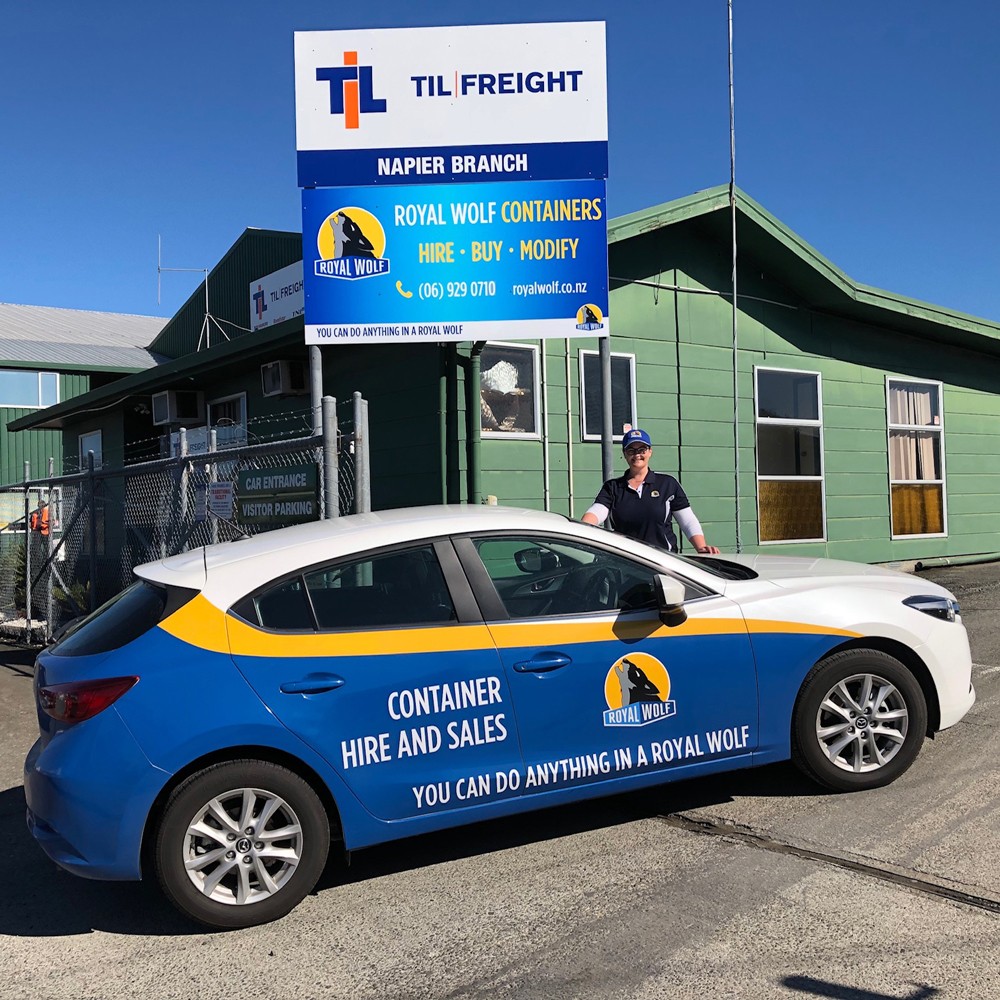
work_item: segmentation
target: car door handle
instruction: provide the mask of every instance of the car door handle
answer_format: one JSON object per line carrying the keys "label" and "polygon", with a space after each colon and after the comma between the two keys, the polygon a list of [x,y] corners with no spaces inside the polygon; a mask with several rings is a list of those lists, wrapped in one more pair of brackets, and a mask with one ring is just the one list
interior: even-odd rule
{"label": "car door handle", "polygon": [[564,654],[555,652],[546,652],[537,654],[529,660],[514,662],[514,669],[519,672],[546,672],[566,666],[572,662],[570,657]]}
{"label": "car door handle", "polygon": [[314,674],[299,680],[283,682],[280,686],[280,692],[288,694],[313,694],[326,692],[340,687],[345,684],[345,679],[339,675],[327,673]]}

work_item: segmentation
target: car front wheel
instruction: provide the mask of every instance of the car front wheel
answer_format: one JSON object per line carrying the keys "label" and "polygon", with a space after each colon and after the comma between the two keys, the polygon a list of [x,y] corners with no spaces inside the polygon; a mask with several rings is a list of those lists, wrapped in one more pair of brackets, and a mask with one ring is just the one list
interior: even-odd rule
{"label": "car front wheel", "polygon": [[793,760],[810,778],[837,791],[852,791],[885,786],[901,775],[915,760],[927,730],[927,704],[919,683],[902,663],[880,650],[854,649],[835,654],[817,664],[805,680],[796,703],[792,728]]}
{"label": "car front wheel", "polygon": [[187,778],[173,791],[167,803],[155,841],[155,866],[160,883],[169,900],[183,913],[201,923],[218,928],[241,928],[271,921],[289,913],[315,885],[326,863],[330,843],[329,820],[319,797],[307,782],[286,768],[265,761],[242,760],[216,764]]}

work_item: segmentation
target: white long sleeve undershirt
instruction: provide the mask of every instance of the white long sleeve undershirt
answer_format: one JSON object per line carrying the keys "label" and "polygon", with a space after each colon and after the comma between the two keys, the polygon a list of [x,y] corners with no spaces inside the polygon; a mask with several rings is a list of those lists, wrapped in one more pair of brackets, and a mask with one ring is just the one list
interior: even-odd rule
{"label": "white long sleeve undershirt", "polygon": [[[686,537],[690,540],[697,535],[703,535],[703,529],[698,519],[691,508],[685,508],[680,510],[675,510],[671,512],[674,518]],[[610,514],[610,510],[605,504],[595,503],[586,512],[594,515],[597,519],[598,524],[603,524]]]}

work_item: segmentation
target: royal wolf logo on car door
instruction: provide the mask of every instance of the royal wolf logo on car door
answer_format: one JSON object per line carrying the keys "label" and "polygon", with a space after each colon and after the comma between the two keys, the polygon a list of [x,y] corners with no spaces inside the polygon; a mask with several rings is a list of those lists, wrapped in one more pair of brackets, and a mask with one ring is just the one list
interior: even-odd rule
{"label": "royal wolf logo on car door", "polygon": [[564,545],[540,558],[524,558],[533,540],[526,538],[510,545],[521,550],[505,566],[499,544],[485,539],[477,547],[512,620],[489,624],[510,684],[526,768],[522,789],[527,794],[588,782],[607,781],[661,769],[709,764],[714,760],[750,755],[757,742],[757,688],[755,667],[745,622],[738,607],[720,595],[694,593],[685,604],[689,619],[674,629],[663,625],[651,603],[653,570],[628,558],[577,543]]}

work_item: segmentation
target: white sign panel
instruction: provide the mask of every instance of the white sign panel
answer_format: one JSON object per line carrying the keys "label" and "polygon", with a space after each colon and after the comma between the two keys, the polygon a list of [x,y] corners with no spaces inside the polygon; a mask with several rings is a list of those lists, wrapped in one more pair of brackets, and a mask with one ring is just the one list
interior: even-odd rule
{"label": "white sign panel", "polygon": [[250,327],[254,332],[291,318],[303,315],[304,309],[304,296],[302,262],[300,261],[251,282],[249,288]]}
{"label": "white sign panel", "polygon": [[295,32],[295,84],[299,186],[308,187],[469,181],[603,178],[607,176],[607,90],[604,22],[551,23]]}
{"label": "white sign panel", "polygon": [[229,520],[233,518],[233,482],[218,482],[208,484],[208,510],[213,516]]}

